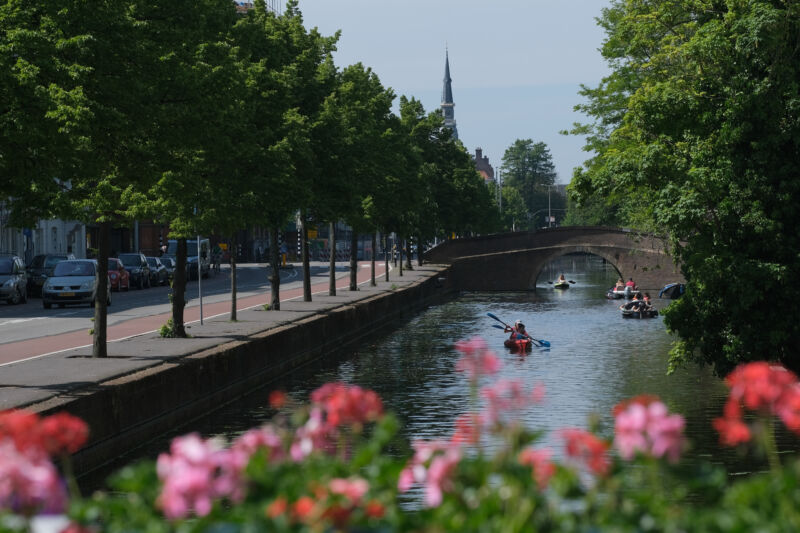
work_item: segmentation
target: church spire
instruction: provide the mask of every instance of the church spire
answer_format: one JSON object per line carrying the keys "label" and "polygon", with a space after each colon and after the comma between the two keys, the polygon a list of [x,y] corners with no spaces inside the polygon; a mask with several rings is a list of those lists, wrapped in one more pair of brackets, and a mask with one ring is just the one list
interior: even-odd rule
{"label": "church spire", "polygon": [[452,91],[449,63],[449,53],[446,48],[446,56],[444,80],[441,107],[444,118],[444,125],[452,130],[454,139],[458,139],[458,134],[456,124],[454,117],[454,105]]}

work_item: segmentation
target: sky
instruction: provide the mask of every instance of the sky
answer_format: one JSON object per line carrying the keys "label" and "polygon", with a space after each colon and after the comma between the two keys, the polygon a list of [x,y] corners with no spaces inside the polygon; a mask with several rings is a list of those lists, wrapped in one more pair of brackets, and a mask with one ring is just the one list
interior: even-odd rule
{"label": "sky", "polygon": [[572,109],[584,100],[578,93],[581,83],[594,88],[609,71],[598,50],[602,44],[604,33],[595,20],[610,0],[404,0],[298,0],[306,28],[316,27],[326,37],[342,30],[334,60],[339,68],[359,62],[375,71],[384,86],[392,88],[397,96],[403,95],[420,100],[428,112],[438,109],[441,103],[446,49],[449,54],[455,115],[460,140],[472,155],[479,147],[497,172],[504,153],[517,139],[528,139],[548,145],[558,175],[556,183],[569,183],[573,169],[592,155],[582,150],[584,139],[578,136],[566,136],[558,133],[588,119]]}

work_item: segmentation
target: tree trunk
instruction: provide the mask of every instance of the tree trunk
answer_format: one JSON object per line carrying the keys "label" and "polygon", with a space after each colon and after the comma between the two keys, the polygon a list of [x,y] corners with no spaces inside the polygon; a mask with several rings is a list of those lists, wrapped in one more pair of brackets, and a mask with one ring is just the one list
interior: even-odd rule
{"label": "tree trunk", "polygon": [[399,263],[396,259],[395,266],[399,266],[399,276],[402,277],[403,275],[403,262],[402,258],[403,252],[403,237],[398,235],[396,247],[397,249],[397,253],[399,256]]}
{"label": "tree trunk", "polygon": [[172,299],[172,311],[173,333],[175,337],[186,338],[186,333],[184,323],[184,310],[186,303],[186,286],[187,278],[186,274],[187,252],[187,243],[186,238],[180,238],[177,240],[176,263],[173,276]]}
{"label": "tree trunk", "polygon": [[336,264],[336,251],[335,228],[335,222],[330,222],[329,229],[329,249],[330,253],[329,262],[329,296],[336,296],[336,274],[335,270]]}
{"label": "tree trunk", "polygon": [[406,262],[406,266],[407,270],[413,270],[412,259],[412,249],[411,251],[412,244],[412,240],[410,239],[405,242],[406,248],[405,252]]}
{"label": "tree trunk", "polygon": [[374,287],[377,286],[376,279],[376,256],[377,236],[375,231],[373,231],[372,234],[371,244],[372,248],[371,253],[371,280],[370,285]]}
{"label": "tree trunk", "polygon": [[100,223],[98,239],[97,280],[96,294],[94,305],[93,347],[92,356],[98,358],[107,358],[107,307],[108,275],[108,263],[110,244],[111,221],[105,221]]}
{"label": "tree trunk", "polygon": [[350,278],[349,291],[358,291],[357,279],[358,263],[357,264],[358,242],[358,235],[354,228],[351,232],[350,261]]}
{"label": "tree trunk", "polygon": [[281,262],[278,238],[278,229],[274,227],[270,229],[270,254],[271,274],[269,279],[271,296],[269,306],[270,310],[280,310],[279,290],[280,286],[280,266]]}
{"label": "tree trunk", "polygon": [[389,255],[390,251],[388,249],[388,238],[385,234],[383,237],[384,241],[384,245],[385,267],[385,281],[389,283]]}
{"label": "tree trunk", "polygon": [[[235,254],[231,254],[231,258],[230,262],[231,268],[231,305],[230,320],[234,322],[238,320],[237,315],[237,278],[236,259]],[[231,239],[231,249],[237,249],[237,243],[235,235]]]}
{"label": "tree trunk", "polygon": [[307,217],[305,211],[301,209],[301,251],[302,259],[303,281],[303,296],[305,302],[311,302],[312,300],[311,282],[309,253],[308,246],[308,228]]}
{"label": "tree trunk", "polygon": [[417,254],[418,266],[422,266],[423,264],[423,254],[422,239],[421,237],[417,237]]}

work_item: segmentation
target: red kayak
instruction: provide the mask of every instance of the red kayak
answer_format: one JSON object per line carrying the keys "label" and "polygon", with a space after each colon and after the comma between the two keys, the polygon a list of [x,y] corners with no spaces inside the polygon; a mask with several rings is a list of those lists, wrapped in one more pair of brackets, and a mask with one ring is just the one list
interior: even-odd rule
{"label": "red kayak", "polygon": [[532,343],[530,339],[515,339],[517,340],[506,339],[504,342],[505,347],[509,348],[512,351],[527,351],[532,349]]}

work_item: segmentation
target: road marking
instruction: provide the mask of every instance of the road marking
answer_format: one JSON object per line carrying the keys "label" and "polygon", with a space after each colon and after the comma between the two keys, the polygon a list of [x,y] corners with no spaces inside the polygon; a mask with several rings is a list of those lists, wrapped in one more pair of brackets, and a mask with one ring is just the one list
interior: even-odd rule
{"label": "road marking", "polygon": [[29,318],[12,319],[0,322],[0,326],[22,323],[29,321],[38,320],[49,318],[50,317],[32,317],[30,318]]}

